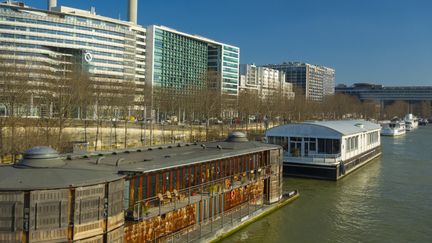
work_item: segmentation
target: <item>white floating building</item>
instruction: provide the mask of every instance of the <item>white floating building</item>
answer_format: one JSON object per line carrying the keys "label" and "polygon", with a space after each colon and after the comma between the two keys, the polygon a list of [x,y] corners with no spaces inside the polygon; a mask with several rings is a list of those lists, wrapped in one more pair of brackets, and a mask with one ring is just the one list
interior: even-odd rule
{"label": "white floating building", "polygon": [[346,175],[375,158],[381,155],[380,129],[380,125],[364,120],[341,120],[339,121],[320,121],[299,123],[283,125],[267,130],[266,135],[268,143],[281,145],[284,149],[284,174],[294,176],[307,177],[336,180]]}

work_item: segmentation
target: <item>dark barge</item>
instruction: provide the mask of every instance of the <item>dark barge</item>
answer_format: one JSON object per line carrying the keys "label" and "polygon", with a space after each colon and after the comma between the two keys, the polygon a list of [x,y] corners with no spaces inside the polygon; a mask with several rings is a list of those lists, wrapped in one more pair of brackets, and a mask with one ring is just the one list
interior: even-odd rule
{"label": "dark barge", "polygon": [[284,201],[282,190],[282,150],[281,146],[248,141],[242,133],[233,133],[226,141],[218,142],[180,144],[130,150],[94,153],[83,155],[62,157],[55,151],[46,147],[37,147],[26,152],[23,159],[15,165],[0,167],[0,238],[0,242],[144,242],[150,241],[163,242],[186,242],[201,241],[210,238],[222,229],[234,229],[238,223],[272,209],[280,202]]}

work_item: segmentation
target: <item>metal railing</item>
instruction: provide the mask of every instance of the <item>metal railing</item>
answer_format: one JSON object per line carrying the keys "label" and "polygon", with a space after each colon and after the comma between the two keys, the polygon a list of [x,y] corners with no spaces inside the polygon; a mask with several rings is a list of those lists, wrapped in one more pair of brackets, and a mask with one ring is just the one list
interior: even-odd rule
{"label": "metal railing", "polygon": [[259,212],[265,207],[264,200],[267,195],[263,194],[259,204],[253,203],[249,200],[244,203],[222,213],[202,221],[192,226],[190,226],[168,236],[165,236],[154,240],[154,242],[170,242],[174,243],[179,242],[196,242],[210,235],[215,233],[225,227],[231,227],[243,222],[251,217],[255,215]]}
{"label": "metal railing", "polygon": [[306,156],[294,156],[287,154],[284,155],[284,162],[290,162],[311,163],[315,163],[334,164],[338,163],[341,159],[341,155],[340,153],[338,154],[313,154]]}
{"label": "metal railing", "polygon": [[212,181],[180,190],[177,193],[171,192],[167,196],[167,193],[162,194],[136,202],[133,207],[126,211],[126,220],[141,221],[179,209],[219,194],[222,194],[247,185],[258,182],[258,180],[266,179],[272,175],[271,166],[269,165],[252,171],[240,173],[235,175],[225,177]]}

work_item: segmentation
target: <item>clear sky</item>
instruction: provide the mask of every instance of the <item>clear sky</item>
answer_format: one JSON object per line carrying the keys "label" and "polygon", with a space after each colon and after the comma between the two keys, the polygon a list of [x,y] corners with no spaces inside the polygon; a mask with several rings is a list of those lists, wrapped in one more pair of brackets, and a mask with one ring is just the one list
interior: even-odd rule
{"label": "clear sky", "polygon": [[[278,63],[285,61],[302,61],[336,68],[336,82],[350,84],[356,82],[372,82],[387,85],[432,85],[432,0],[426,0],[260,0],[152,0],[139,0],[139,25],[161,24],[185,32],[202,35],[223,42],[241,47],[241,63],[253,63],[257,64]],[[127,17],[127,0],[57,0],[62,5],[87,9],[94,5],[98,14],[123,19]],[[46,0],[25,0],[26,4],[40,8],[46,8]]]}

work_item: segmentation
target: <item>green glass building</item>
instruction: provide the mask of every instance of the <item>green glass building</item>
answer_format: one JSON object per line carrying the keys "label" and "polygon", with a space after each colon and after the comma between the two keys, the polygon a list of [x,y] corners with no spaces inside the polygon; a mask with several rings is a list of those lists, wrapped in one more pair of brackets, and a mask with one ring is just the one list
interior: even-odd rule
{"label": "green glass building", "polygon": [[147,28],[147,51],[148,55],[147,64],[147,83],[152,89],[156,88],[165,89],[173,89],[183,93],[191,92],[207,86],[207,75],[210,73],[215,73],[218,80],[214,86],[217,89],[222,93],[237,96],[238,92],[239,68],[239,59],[240,51],[238,47],[228,45],[221,43],[199,36],[183,33],[167,27],[154,25]]}

